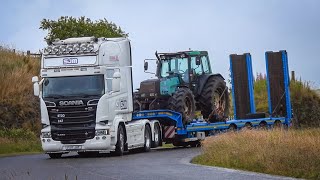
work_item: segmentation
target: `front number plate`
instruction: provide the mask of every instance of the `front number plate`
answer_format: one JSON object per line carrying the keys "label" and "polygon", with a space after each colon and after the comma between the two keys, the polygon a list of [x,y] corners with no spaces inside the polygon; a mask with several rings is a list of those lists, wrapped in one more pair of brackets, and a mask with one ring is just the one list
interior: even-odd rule
{"label": "front number plate", "polygon": [[69,146],[65,146],[64,145],[63,150],[81,150],[82,148],[82,146],[80,145],[67,145]]}

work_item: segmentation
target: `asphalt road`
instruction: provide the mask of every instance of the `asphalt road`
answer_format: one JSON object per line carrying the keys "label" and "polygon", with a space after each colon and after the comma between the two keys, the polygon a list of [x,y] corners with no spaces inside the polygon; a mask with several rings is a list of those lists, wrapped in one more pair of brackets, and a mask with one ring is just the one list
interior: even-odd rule
{"label": "asphalt road", "polygon": [[123,179],[127,180],[132,179],[145,180],[158,179],[172,179],[177,180],[181,179],[185,180],[190,179],[194,180],[207,179],[290,179],[282,177],[256,173],[219,168],[196,165],[189,163],[192,157],[200,153],[200,148],[175,148],[173,149],[156,149],[146,153],[133,153],[127,154],[121,157],[109,156],[111,155],[91,158],[84,158],[74,154],[69,155],[59,159],[49,159],[47,155],[43,154],[0,158],[0,179],[21,179],[26,180],[30,179],[51,180],[75,180],[86,179],[90,180],[99,179]]}

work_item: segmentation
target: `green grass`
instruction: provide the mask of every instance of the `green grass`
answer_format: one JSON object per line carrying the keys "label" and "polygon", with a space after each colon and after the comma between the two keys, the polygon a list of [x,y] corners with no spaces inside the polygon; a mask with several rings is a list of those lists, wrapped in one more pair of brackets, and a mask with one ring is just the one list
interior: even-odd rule
{"label": "green grass", "polygon": [[320,179],[320,129],[310,129],[308,130],[291,130],[287,131],[283,130],[262,131],[256,130],[249,130],[233,133],[231,132],[208,138],[202,143],[203,153],[199,156],[193,159],[192,162],[199,164],[245,170],[292,177],[312,179]]}
{"label": "green grass", "polygon": [[32,131],[20,129],[2,129],[4,130],[0,130],[0,156],[15,155],[19,154],[32,153],[41,152],[42,150],[40,140]]}

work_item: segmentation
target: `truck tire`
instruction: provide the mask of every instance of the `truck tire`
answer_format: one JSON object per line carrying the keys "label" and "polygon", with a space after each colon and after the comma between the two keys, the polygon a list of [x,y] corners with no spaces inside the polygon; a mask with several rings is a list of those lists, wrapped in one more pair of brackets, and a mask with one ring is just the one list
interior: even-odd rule
{"label": "truck tire", "polygon": [[210,78],[209,78],[206,83],[200,95],[200,99],[199,99],[201,106],[201,113],[202,115],[205,119],[209,119],[210,122],[214,122],[223,121],[228,117],[229,113],[229,95],[227,87],[225,82],[223,78],[218,76],[214,76]]}
{"label": "truck tire", "polygon": [[162,140],[161,139],[161,133],[159,124],[155,124],[154,131],[154,142],[153,140],[152,147],[154,148],[160,146]]}
{"label": "truck tire", "polygon": [[145,152],[149,152],[151,149],[151,145],[152,141],[151,136],[151,130],[149,125],[147,125],[145,126],[144,139],[144,146],[143,151]]}
{"label": "truck tire", "polygon": [[124,152],[125,144],[125,137],[124,130],[122,125],[119,125],[118,130],[117,136],[117,140],[115,152],[115,155],[120,156],[122,156]]}
{"label": "truck tire", "polygon": [[178,88],[175,93],[171,96],[169,100],[168,107],[169,109],[180,113],[182,114],[183,123],[185,124],[190,123],[193,119],[195,115],[195,110],[196,108],[194,96],[191,90],[187,88]]}
{"label": "truck tire", "polygon": [[63,153],[48,153],[49,157],[53,159],[57,159],[61,158],[62,154]]}

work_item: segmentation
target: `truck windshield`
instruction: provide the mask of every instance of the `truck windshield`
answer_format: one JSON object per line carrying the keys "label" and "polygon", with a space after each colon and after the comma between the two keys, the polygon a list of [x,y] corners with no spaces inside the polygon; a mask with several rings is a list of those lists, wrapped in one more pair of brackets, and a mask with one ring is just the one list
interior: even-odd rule
{"label": "truck windshield", "polygon": [[81,76],[59,77],[55,77],[45,78],[43,84],[43,97],[46,98],[57,98],[62,97],[79,96],[83,97],[92,96],[101,96],[105,93],[104,86],[104,79],[103,75],[90,75],[86,76]]}

